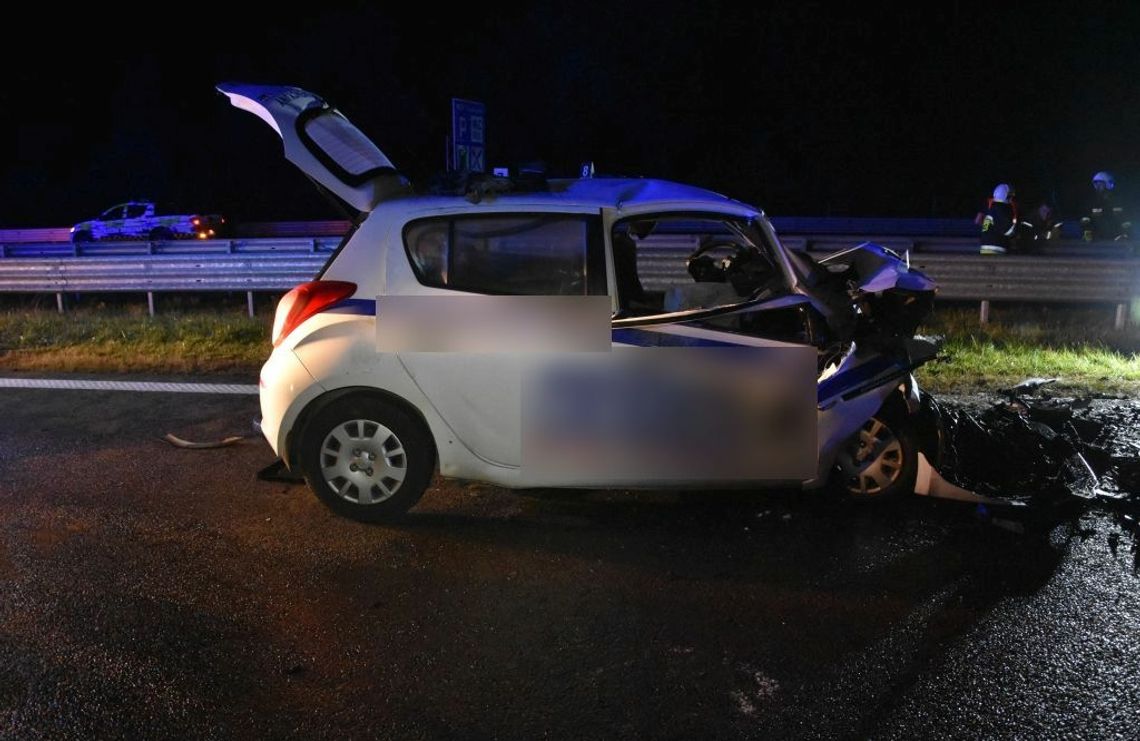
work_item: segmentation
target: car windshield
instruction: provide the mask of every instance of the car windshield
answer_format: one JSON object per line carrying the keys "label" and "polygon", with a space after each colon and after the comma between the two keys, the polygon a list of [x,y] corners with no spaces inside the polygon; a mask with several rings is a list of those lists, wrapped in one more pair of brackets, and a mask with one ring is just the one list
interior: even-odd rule
{"label": "car windshield", "polygon": [[331,167],[348,182],[361,182],[372,174],[392,165],[371,140],[339,113],[333,109],[324,109],[320,113],[305,120],[302,131],[325,160],[325,164]]}

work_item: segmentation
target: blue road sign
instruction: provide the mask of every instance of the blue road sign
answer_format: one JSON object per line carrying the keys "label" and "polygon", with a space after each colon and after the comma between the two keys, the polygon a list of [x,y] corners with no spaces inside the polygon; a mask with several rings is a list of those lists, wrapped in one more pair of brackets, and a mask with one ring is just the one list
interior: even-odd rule
{"label": "blue road sign", "polygon": [[486,168],[485,129],[485,105],[480,102],[452,98],[452,139],[453,145],[452,168],[461,171],[484,172]]}

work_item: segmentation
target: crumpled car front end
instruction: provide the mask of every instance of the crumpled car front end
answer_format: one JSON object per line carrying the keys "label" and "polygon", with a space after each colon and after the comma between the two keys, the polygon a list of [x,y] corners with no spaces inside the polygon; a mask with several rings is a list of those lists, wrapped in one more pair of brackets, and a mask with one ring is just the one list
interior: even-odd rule
{"label": "crumpled car front end", "polygon": [[911,339],[932,310],[938,285],[922,272],[910,267],[906,259],[890,250],[872,243],[863,244],[816,260],[803,253],[788,252],[800,291],[814,301],[839,341],[853,341],[882,350],[898,351]]}
{"label": "crumpled car front end", "polygon": [[919,387],[913,370],[936,358],[941,345],[940,339],[916,335],[932,309],[938,285],[927,275],[909,266],[906,258],[876,244],[865,243],[817,260],[803,253],[788,252],[798,279],[797,292],[809,298],[829,329],[826,340],[820,343],[820,369],[818,399],[820,414],[820,471],[835,471],[841,487],[858,499],[883,499],[910,490],[922,495],[981,502],[995,501],[952,485],[938,474],[946,433],[936,405]]}

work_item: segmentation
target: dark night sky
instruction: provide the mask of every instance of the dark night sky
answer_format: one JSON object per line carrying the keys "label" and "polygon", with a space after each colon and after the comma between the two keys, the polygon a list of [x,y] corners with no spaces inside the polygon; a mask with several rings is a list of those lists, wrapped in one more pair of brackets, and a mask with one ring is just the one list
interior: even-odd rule
{"label": "dark night sky", "polygon": [[303,176],[284,161],[275,135],[256,118],[231,106],[212,86],[223,79],[298,85],[323,95],[367,133],[419,183],[442,167],[452,96],[485,102],[490,164],[545,160],[551,174],[573,174],[582,160],[594,160],[600,173],[655,176],[695,183],[761,206],[773,215],[972,216],[997,181],[1013,182],[1024,204],[1040,193],[1055,193],[1063,213],[1087,192],[1093,171],[1112,170],[1123,197],[1140,191],[1140,3],[1035,3],[1021,8],[966,2],[875,4],[603,3],[582,1],[551,4],[479,3],[456,15],[425,2],[422,12],[390,11],[384,3],[327,4],[300,17],[277,10],[256,13],[203,5],[165,5],[152,33],[140,35],[107,20],[136,11],[101,8],[72,13],[54,7],[9,28],[0,56],[7,81],[1,90],[10,135],[3,143],[0,227],[68,225],[129,197],[150,197],[171,210],[222,211],[238,221],[336,217]]}

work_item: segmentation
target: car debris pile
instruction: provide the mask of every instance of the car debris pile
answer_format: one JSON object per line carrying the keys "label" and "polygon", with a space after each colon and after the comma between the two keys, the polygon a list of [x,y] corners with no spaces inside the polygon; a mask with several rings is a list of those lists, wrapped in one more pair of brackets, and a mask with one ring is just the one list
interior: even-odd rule
{"label": "car debris pile", "polygon": [[993,397],[944,398],[939,405],[945,436],[941,470],[947,480],[983,495],[1026,504],[1038,512],[1077,515],[1095,506],[1113,512],[1120,527],[1133,535],[1133,554],[1140,558],[1136,542],[1140,534],[1140,401],[1106,396],[1072,397],[1050,395],[1045,387],[1055,379],[1031,379]]}

